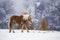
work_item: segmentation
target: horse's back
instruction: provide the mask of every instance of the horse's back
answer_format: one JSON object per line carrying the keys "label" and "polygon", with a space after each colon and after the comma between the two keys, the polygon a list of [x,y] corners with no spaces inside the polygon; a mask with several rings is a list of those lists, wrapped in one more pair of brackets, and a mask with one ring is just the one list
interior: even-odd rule
{"label": "horse's back", "polygon": [[18,16],[14,15],[11,17],[11,21],[16,23],[21,24],[21,22],[25,23],[23,19],[23,16],[22,15]]}
{"label": "horse's back", "polygon": [[10,19],[18,19],[24,17],[22,15],[20,16],[13,15],[13,17],[12,15]]}

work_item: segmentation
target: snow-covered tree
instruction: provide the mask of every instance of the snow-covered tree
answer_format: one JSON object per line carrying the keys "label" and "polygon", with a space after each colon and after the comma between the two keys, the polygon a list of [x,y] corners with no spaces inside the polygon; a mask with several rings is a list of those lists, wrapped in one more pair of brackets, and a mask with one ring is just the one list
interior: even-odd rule
{"label": "snow-covered tree", "polygon": [[[8,14],[12,14],[13,12],[13,6],[12,8],[13,3],[9,0],[0,0],[0,24],[4,26],[0,26],[0,27],[4,28],[6,26],[7,29],[7,24],[5,23],[9,20],[7,20],[8,18]],[[6,25],[5,26],[5,24],[6,24]]]}
{"label": "snow-covered tree", "polygon": [[42,15],[46,15],[45,16],[48,22],[49,26],[50,27],[51,26],[55,26],[53,27],[59,26],[60,22],[59,24],[60,17],[59,19],[60,15],[59,17],[60,13],[60,5],[59,7],[60,3],[59,5],[60,1],[58,0],[46,0],[42,1],[44,0],[40,0],[36,2],[35,11],[35,18],[39,20],[40,22],[42,18]]}

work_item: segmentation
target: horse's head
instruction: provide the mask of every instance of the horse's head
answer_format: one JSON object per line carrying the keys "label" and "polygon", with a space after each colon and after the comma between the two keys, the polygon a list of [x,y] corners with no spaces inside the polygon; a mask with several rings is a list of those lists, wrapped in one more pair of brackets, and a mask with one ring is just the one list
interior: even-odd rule
{"label": "horse's head", "polygon": [[22,15],[24,20],[28,20],[29,16],[30,15],[26,12],[25,11]]}
{"label": "horse's head", "polygon": [[29,12],[22,12],[22,15],[29,15]]}
{"label": "horse's head", "polygon": [[27,12],[23,12],[23,14],[22,15],[24,20],[28,20],[27,21],[32,23],[32,16]]}
{"label": "horse's head", "polygon": [[32,22],[32,16],[30,15],[29,14],[28,21]]}

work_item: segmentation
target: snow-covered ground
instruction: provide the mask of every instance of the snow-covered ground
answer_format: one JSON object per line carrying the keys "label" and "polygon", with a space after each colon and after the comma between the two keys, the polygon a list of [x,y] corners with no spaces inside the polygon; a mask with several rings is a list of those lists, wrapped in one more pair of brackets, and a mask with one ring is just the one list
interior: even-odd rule
{"label": "snow-covered ground", "polygon": [[60,40],[60,32],[58,31],[52,31],[54,32],[50,31],[45,31],[33,30],[29,30],[29,33],[25,32],[27,31],[25,29],[23,33],[22,34],[21,30],[15,30],[15,33],[9,33],[9,30],[5,29],[0,29],[0,40]]}

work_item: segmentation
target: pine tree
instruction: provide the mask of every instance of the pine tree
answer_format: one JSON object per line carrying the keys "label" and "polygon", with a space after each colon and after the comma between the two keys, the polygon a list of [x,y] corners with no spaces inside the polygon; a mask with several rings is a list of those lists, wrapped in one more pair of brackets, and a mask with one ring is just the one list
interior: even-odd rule
{"label": "pine tree", "polygon": [[39,26],[39,30],[48,30],[48,23],[47,23],[45,18],[43,18]]}
{"label": "pine tree", "polygon": [[[0,28],[7,28],[8,21],[10,14],[12,14],[14,12],[14,8],[11,6],[13,6],[13,2],[10,0],[0,0]],[[6,25],[6,26],[5,27],[5,25]]]}

